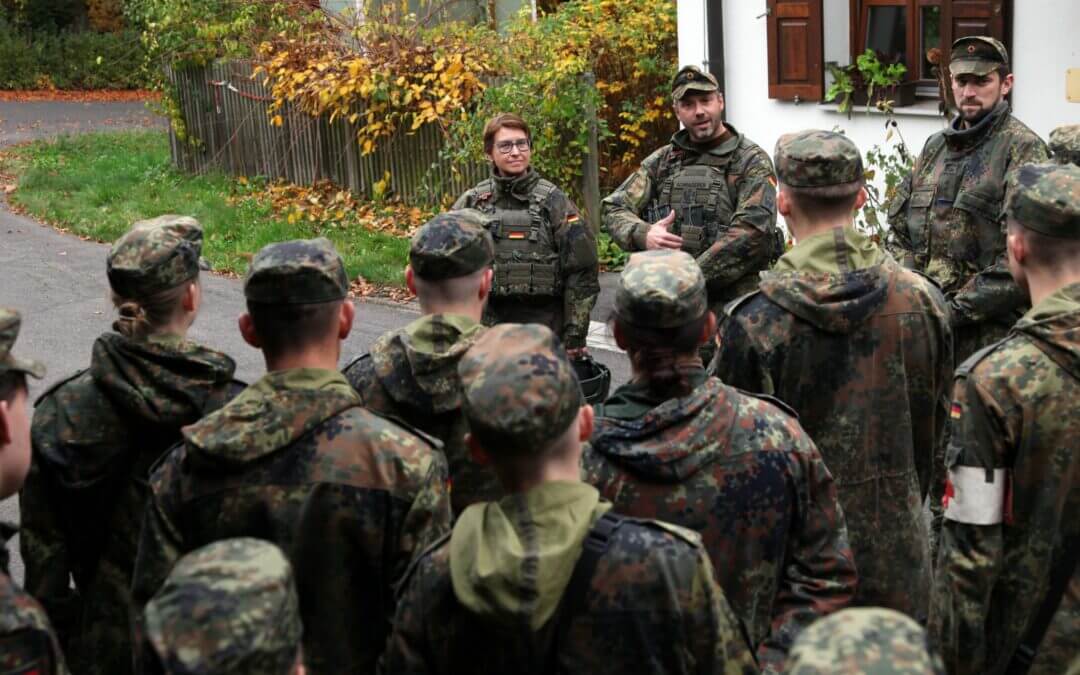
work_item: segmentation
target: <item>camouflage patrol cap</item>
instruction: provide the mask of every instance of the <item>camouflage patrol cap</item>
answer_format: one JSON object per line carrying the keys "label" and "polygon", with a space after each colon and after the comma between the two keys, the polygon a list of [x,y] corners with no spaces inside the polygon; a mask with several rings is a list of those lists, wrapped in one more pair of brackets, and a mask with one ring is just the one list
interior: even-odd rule
{"label": "camouflage patrol cap", "polygon": [[262,248],[253,259],[244,282],[245,298],[250,301],[274,305],[309,304],[328,302],[344,299],[348,291],[348,280],[342,258],[329,240],[321,237],[307,240],[293,240],[271,244]]}
{"label": "camouflage patrol cap", "polygon": [[464,394],[464,410],[472,432],[482,439],[488,451],[525,454],[540,451],[567,430],[583,403],[579,382],[562,346],[552,331],[541,324],[500,324],[486,330],[462,358],[458,366]]}
{"label": "camouflage patrol cap", "polygon": [[1005,46],[997,39],[987,36],[968,36],[955,40],[952,47],[949,65],[950,72],[955,76],[970,74],[981,76],[987,75],[1002,66],[1009,67],[1009,57]]}
{"label": "camouflage patrol cap", "polygon": [[797,188],[820,188],[850,185],[854,194],[860,188],[864,174],[861,155],[856,145],[845,135],[831,131],[817,130],[805,130],[781,136],[775,145],[774,160],[779,181],[787,186]]}
{"label": "camouflage patrol cap", "polygon": [[859,608],[843,610],[818,620],[799,634],[789,654],[785,672],[791,675],[936,675],[945,673],[940,657],[930,655],[924,629],[912,619],[897,611],[881,608]]}
{"label": "camouflage patrol cap", "polygon": [[409,259],[413,271],[422,279],[436,281],[469,275],[490,265],[494,257],[494,245],[491,235],[482,225],[482,214],[472,209],[466,209],[447,212],[436,216],[423,225],[412,237]]}
{"label": "camouflage patrol cap", "polygon": [[135,222],[129,231],[115,242],[107,256],[107,274],[110,285],[117,294],[125,298],[143,298],[180,285],[196,277],[199,273],[203,234],[202,226],[192,216],[164,215],[156,218]]}
{"label": "camouflage patrol cap", "polygon": [[680,101],[689,91],[706,92],[718,91],[719,87],[717,80],[711,73],[704,72],[698,66],[688,65],[679,70],[672,82],[672,96],[674,101]]}
{"label": "camouflage patrol cap", "polygon": [[1072,124],[1058,127],[1051,132],[1049,138],[1049,147],[1053,154],[1054,161],[1059,164],[1071,164],[1080,166],[1080,124]]}
{"label": "camouflage patrol cap", "polygon": [[21,372],[39,379],[45,375],[46,370],[43,364],[35,360],[18,358],[11,352],[18,336],[21,325],[21,316],[16,310],[0,307],[0,376],[9,372]]}
{"label": "camouflage patrol cap", "polygon": [[290,673],[295,665],[300,647],[302,629],[292,568],[280,549],[268,542],[251,538],[221,540],[190,553],[179,560],[160,589],[147,605],[145,612],[145,637],[167,674],[208,675],[223,673],[244,673],[258,675]]}
{"label": "camouflage patrol cap", "polygon": [[1048,236],[1070,239],[1080,239],[1080,167],[1073,165],[1046,164],[1023,165],[1015,175],[1007,215],[1027,228]]}
{"label": "camouflage patrol cap", "polygon": [[673,328],[686,325],[700,318],[707,311],[707,296],[705,280],[699,266],[692,256],[682,250],[651,250],[632,254],[620,275],[614,305],[614,313],[620,321],[635,326],[650,328]]}

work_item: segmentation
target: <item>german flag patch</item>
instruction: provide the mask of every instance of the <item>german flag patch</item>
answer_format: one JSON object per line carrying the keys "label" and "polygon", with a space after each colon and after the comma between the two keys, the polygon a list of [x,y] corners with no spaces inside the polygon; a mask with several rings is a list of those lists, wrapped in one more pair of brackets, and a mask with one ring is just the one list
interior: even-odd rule
{"label": "german flag patch", "polygon": [[951,407],[950,414],[951,419],[957,419],[961,418],[962,414],[962,406],[958,403],[954,402]]}
{"label": "german flag patch", "polygon": [[509,240],[522,240],[527,238],[527,233],[524,231],[510,231],[507,236]]}
{"label": "german flag patch", "polygon": [[580,217],[577,213],[573,213],[568,215],[566,222],[568,224],[572,224],[576,223],[580,221]]}

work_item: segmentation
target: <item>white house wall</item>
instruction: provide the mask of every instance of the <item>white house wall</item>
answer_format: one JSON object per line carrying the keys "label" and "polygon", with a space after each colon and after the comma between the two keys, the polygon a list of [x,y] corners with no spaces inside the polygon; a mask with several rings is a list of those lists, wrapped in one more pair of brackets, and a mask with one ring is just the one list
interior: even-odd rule
{"label": "white house wall", "polygon": [[[780,134],[805,128],[841,129],[864,150],[884,141],[883,116],[855,112],[850,119],[817,103],[782,102],[768,99],[767,42],[765,13],[765,0],[724,0],[725,92],[728,120],[738,129],[771,153]],[[1080,104],[1066,101],[1065,73],[1069,67],[1080,68],[1080,0],[1014,0],[1013,45],[1012,57],[1016,81],[1013,106],[1017,117],[1045,138],[1053,127],[1066,122],[1080,122]],[[679,63],[702,65],[707,57],[705,6],[711,0],[678,0]],[[848,63],[848,0],[825,0],[825,60],[841,59]],[[913,115],[899,108],[897,117],[904,137],[916,153],[928,136],[945,126],[943,117]]]}

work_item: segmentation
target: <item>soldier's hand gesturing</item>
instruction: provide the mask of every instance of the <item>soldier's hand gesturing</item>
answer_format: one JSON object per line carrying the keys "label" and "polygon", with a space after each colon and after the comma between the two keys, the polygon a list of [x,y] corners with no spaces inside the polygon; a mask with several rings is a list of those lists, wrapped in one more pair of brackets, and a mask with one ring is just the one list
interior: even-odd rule
{"label": "soldier's hand gesturing", "polygon": [[674,222],[675,212],[671,211],[666,216],[650,226],[646,235],[645,243],[648,250],[660,249],[664,248],[669,249],[680,249],[682,245],[682,237],[668,232],[668,227]]}

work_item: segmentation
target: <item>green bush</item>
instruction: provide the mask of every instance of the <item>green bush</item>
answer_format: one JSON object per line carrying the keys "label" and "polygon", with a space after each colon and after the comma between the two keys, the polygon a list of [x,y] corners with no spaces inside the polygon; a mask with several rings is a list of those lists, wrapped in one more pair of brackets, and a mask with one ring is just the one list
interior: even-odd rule
{"label": "green bush", "polygon": [[111,89],[134,89],[148,87],[149,81],[139,35],[132,31],[112,33],[81,32],[21,31],[4,22],[0,22],[0,89],[40,89],[55,88],[65,90]]}

